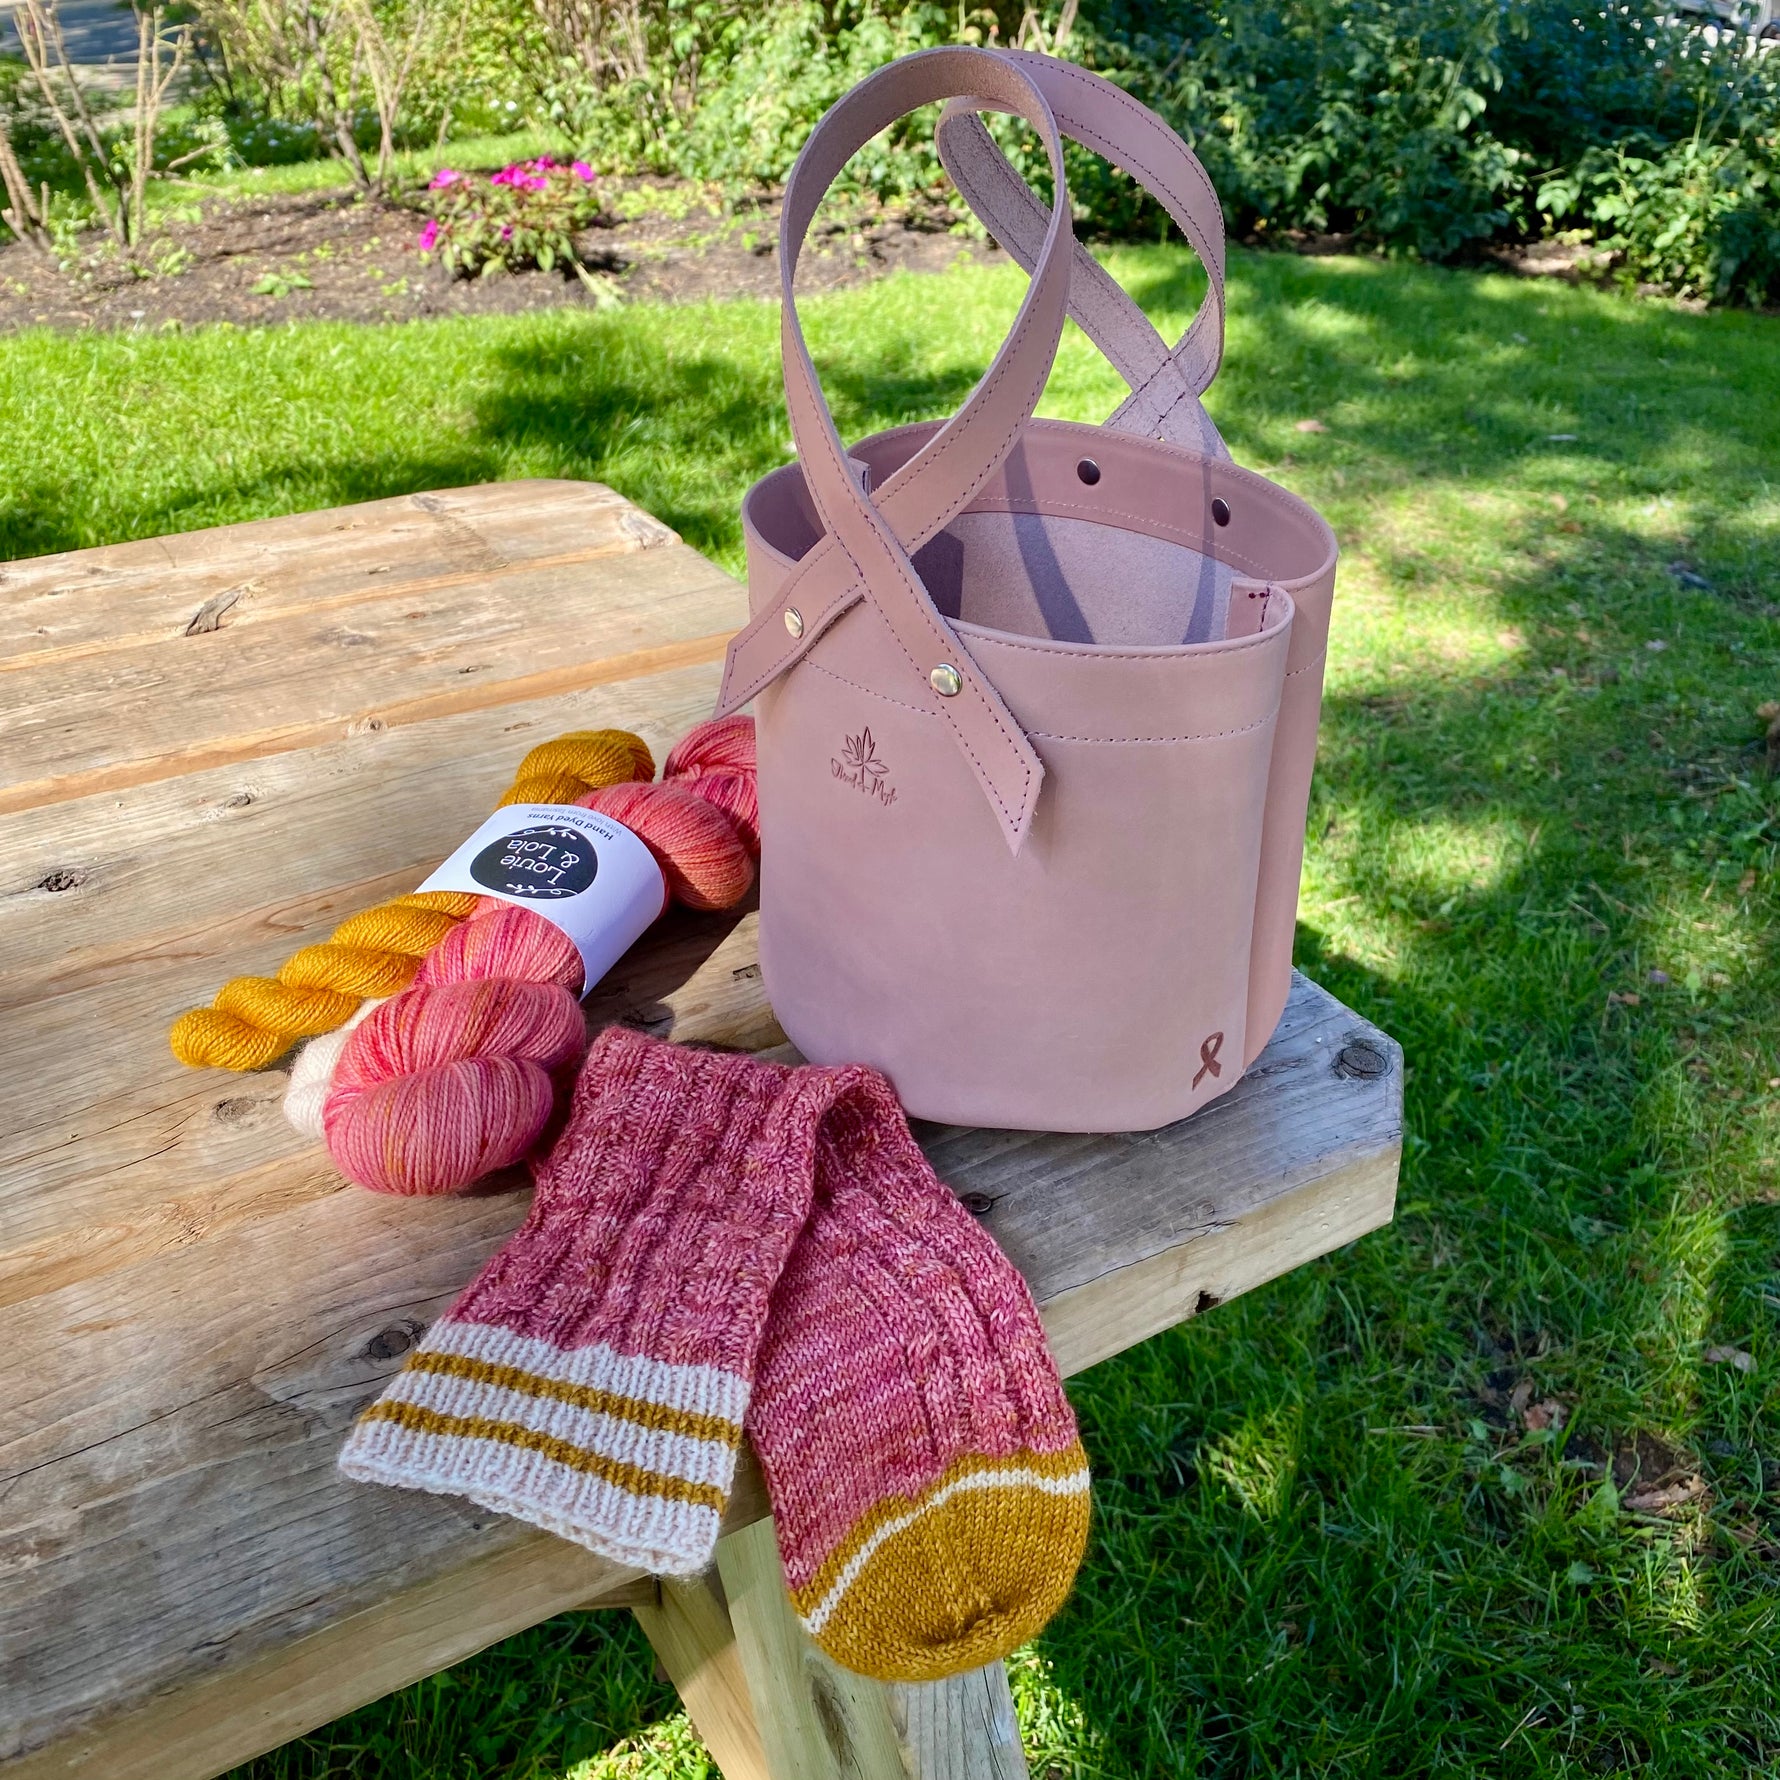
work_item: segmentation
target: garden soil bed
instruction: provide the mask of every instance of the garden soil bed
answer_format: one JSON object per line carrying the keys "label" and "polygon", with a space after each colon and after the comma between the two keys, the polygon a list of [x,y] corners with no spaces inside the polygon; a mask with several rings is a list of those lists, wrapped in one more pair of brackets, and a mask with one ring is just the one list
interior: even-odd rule
{"label": "garden soil bed", "polygon": [[[594,276],[593,291],[571,270],[514,272],[473,279],[455,278],[416,248],[421,215],[402,203],[359,198],[347,191],[201,201],[163,221],[143,247],[144,276],[98,239],[75,265],[61,270],[22,242],[0,247],[0,334],[36,325],[65,329],[145,329],[224,322],[246,326],[319,319],[373,322],[633,301],[687,302],[778,294],[777,199],[765,199],[731,214],[694,189],[661,180],[604,181],[613,217],[578,237],[578,252]],[[996,252],[989,244],[949,230],[945,216],[896,211],[865,213],[820,227],[799,264],[799,291],[841,288],[900,270],[935,271]]]}

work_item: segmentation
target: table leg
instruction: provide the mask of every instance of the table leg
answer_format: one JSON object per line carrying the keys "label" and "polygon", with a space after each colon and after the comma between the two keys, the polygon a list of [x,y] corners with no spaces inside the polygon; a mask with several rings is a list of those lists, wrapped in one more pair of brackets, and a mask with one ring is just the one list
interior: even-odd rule
{"label": "table leg", "polygon": [[997,1662],[975,1671],[932,1684],[893,1686],[890,1691],[909,1773],[921,1780],[1028,1780],[1029,1773],[1022,1749],[1005,1663]]}
{"label": "table leg", "polygon": [[942,1682],[915,1686],[889,1685],[858,1676],[834,1664],[805,1635],[788,1600],[770,1521],[761,1521],[718,1542],[718,1566],[770,1780],[1027,1780],[1005,1670],[1001,1663]]}
{"label": "table leg", "polygon": [[656,1603],[633,1605],[633,1612],[685,1707],[688,1717],[726,1780],[773,1780],[755,1720],[727,1606],[714,1576],[685,1581],[663,1579]]}

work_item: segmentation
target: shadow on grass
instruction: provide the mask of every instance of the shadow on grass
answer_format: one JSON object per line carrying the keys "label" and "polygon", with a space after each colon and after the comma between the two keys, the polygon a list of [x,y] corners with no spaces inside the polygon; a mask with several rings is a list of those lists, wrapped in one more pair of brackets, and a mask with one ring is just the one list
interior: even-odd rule
{"label": "shadow on grass", "polygon": [[[1313,926],[1300,931],[1300,967],[1403,1042],[1408,1062],[1407,1145],[1396,1227],[1090,1374],[1076,1389],[1097,1474],[1098,1537],[1074,1604],[1040,1642],[1055,1686],[1076,1701],[1115,1774],[1753,1774],[1780,1758],[1771,1625],[1780,1606],[1780,1462],[1771,1421],[1780,1238],[1771,1076],[1779,990],[1769,888],[1780,809],[1749,714],[1776,666],[1756,617],[1650,570],[1642,541],[1596,522],[1572,562],[1519,538],[1542,561],[1487,602],[1515,631],[1510,661],[1489,671],[1340,687],[1327,699],[1311,843],[1315,896],[1365,956]],[[1653,630],[1681,638],[1652,655]]]}

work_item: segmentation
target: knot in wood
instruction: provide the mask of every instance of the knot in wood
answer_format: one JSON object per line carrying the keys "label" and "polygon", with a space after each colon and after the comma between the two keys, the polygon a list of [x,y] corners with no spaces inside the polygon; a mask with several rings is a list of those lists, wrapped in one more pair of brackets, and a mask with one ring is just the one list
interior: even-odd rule
{"label": "knot in wood", "polygon": [[364,1350],[365,1357],[374,1361],[385,1361],[400,1356],[412,1347],[420,1332],[420,1325],[411,1321],[403,1321],[386,1327],[370,1339]]}
{"label": "knot in wood", "polygon": [[1336,1072],[1340,1075],[1357,1078],[1376,1078],[1388,1072],[1390,1066],[1388,1056],[1373,1042],[1362,1037],[1354,1037],[1344,1044],[1335,1059]]}

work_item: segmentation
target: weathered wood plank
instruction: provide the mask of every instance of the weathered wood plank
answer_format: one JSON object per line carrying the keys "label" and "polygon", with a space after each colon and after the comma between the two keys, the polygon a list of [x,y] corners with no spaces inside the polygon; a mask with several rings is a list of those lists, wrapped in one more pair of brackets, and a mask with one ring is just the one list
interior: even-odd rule
{"label": "weathered wood plank", "polygon": [[673,531],[602,484],[533,481],[421,494],[0,565],[0,673],[181,639],[206,626],[219,629],[341,608],[400,588],[416,594],[472,585],[516,566],[555,570],[678,542]]}
{"label": "weathered wood plank", "polygon": [[921,1780],[1028,1780],[1029,1771],[1021,1746],[1018,1724],[1005,1665],[999,1662],[940,1683],[917,1686],[893,1686],[889,1690],[893,1716],[909,1772]]}
{"label": "weathered wood plank", "polygon": [[805,1636],[786,1593],[771,1524],[764,1521],[720,1540],[717,1561],[728,1602],[709,1605],[713,1620],[723,1611],[746,1684],[764,1780],[1028,1780],[1005,1664],[999,1662],[937,1683],[913,1685],[884,1684],[840,1668]]}
{"label": "weathered wood plank", "polygon": [[[198,996],[129,985],[109,996],[87,991],[55,1007],[29,1006],[0,1024],[21,1071],[10,1077],[0,1068],[0,1107],[27,1100],[33,1074],[22,1067],[34,1046],[65,1042],[71,1011],[93,1027],[98,1054],[82,1060],[94,1083],[103,1083],[105,1067],[140,1069],[134,1091],[117,1101],[64,1108],[76,1129],[19,1105],[19,1127],[0,1142],[0,1306],[137,1263],[174,1248],[228,1244],[237,1225],[340,1190],[340,1179],[320,1155],[284,1123],[279,1107],[286,1077],[281,1070],[240,1077],[182,1069],[165,1050],[165,1019]],[[757,1049],[783,1039],[760,988],[752,917],[735,920],[680,912],[669,915],[648,946],[637,949],[589,1000],[590,1015],[602,1023],[620,1021],[660,1035]]]}
{"label": "weathered wood plank", "polygon": [[357,734],[321,746],[143,785],[123,799],[106,793],[10,815],[0,865],[0,1010],[189,963],[216,978],[274,963],[371,899],[412,888],[496,804],[525,753],[537,743],[575,729],[614,727],[639,732],[659,758],[712,708],[720,671],[711,663],[577,692]]}
{"label": "weathered wood plank", "polygon": [[580,1549],[539,1533],[495,1557],[410,1589],[245,1665],[225,1667],[227,1652],[218,1650],[216,1672],[143,1706],[131,1716],[128,1737],[102,1725],[8,1767],[9,1780],[46,1780],[103,1774],[106,1780],[169,1780],[170,1775],[212,1775],[239,1763],[244,1748],[271,1749],[403,1686],[418,1674],[434,1673],[555,1614],[575,1609],[643,1609],[658,1596],[653,1577],[629,1580]]}
{"label": "weathered wood plank", "polygon": [[[238,769],[222,769],[139,789],[123,800],[100,796],[8,818],[8,847],[0,870],[0,1184],[32,1158],[66,1150],[72,1131],[122,1127],[142,1107],[158,1109],[187,1100],[198,1078],[176,1066],[164,1042],[167,1021],[241,971],[270,970],[298,946],[320,938],[349,913],[415,884],[499,798],[527,747],[565,730],[613,724],[635,728],[661,753],[710,707],[716,669],[704,666],[635,683],[347,740]],[[36,1066],[45,1055],[57,1056],[53,1071]]]}
{"label": "weathered wood plank", "polygon": [[57,662],[12,678],[1,735],[7,781],[0,789],[0,812],[15,811],[328,742],[357,726],[391,726],[604,684],[720,658],[739,611],[735,582],[682,545],[555,571],[519,566],[500,577],[433,595],[395,591],[356,605],[347,616],[302,614],[213,632],[126,653]]}
{"label": "weathered wood plank", "polygon": [[[0,623],[32,619],[7,645],[45,658],[0,677],[21,699],[1,721],[15,805],[0,875],[0,1714],[0,1767],[8,1775],[95,1770],[173,1780],[214,1772],[572,1602],[550,1580],[558,1544],[461,1502],[344,1484],[333,1468],[341,1433],[416,1337],[523,1214],[519,1192],[396,1205],[350,1189],[278,1117],[280,1078],[182,1072],[165,1049],[166,1022],[238,970],[266,969],[355,909],[414,882],[499,795],[525,746],[568,727],[638,728],[659,752],[710,706],[720,634],[741,617],[740,591],[680,544],[564,563],[630,523],[647,545],[653,523],[600,489],[492,488],[385,504],[0,569]],[[1298,984],[1275,1044],[1232,1094],[1183,1127],[1126,1139],[923,1131],[938,1166],[1028,1274],[1067,1372],[1386,1221],[1392,1201],[1401,1091],[1394,1047],[1309,984]],[[759,983],[752,919],[663,921],[590,1003],[590,1017],[759,1050],[782,1043]],[[380,552],[427,611],[474,610],[495,669],[439,690],[461,640],[401,619],[383,665],[313,706],[293,702],[306,658],[277,644],[395,611]],[[103,677],[132,693],[142,733],[92,738],[80,682]],[[623,1575],[579,1553],[560,1575],[579,1600]],[[765,1511],[757,1471],[745,1467],[728,1525],[747,1526]],[[189,667],[202,652],[254,670],[218,689]],[[34,714],[37,765],[15,765],[15,708]],[[355,1639],[388,1625],[388,1660],[352,1661]],[[1356,1034],[1379,1067],[1370,1074],[1331,1063]],[[184,634],[206,604],[218,630]]]}

